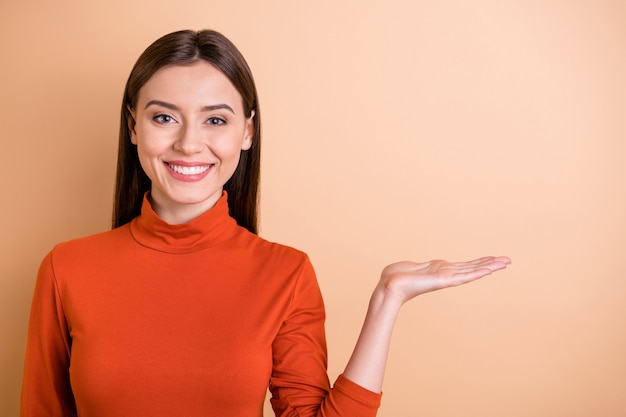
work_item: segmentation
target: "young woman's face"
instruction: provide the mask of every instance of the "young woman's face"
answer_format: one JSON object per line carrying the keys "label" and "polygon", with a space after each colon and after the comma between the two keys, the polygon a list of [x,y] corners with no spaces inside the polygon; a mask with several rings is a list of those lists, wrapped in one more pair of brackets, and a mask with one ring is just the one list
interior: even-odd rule
{"label": "young woman's face", "polygon": [[157,71],[140,90],[136,108],[131,110],[135,123],[131,135],[132,142],[136,145],[141,166],[152,182],[151,195],[153,208],[161,218],[170,223],[185,223],[214,206],[221,195],[224,184],[230,179],[238,164],[241,151],[249,149],[252,144],[254,113],[246,119],[241,96],[225,75],[205,60],[186,66],[168,66]]}

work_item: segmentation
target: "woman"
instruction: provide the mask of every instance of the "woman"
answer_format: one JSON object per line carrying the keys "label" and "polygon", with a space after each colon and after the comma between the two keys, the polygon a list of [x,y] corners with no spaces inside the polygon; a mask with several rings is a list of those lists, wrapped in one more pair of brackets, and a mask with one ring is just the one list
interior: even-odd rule
{"label": "woman", "polygon": [[160,38],[142,53],[129,76],[122,105],[118,166],[112,231],[57,245],[43,261],[38,276],[31,313],[20,415],[29,416],[261,416],[267,386],[276,416],[374,416],[380,403],[383,374],[393,325],[401,305],[419,294],[471,281],[505,267],[510,261],[505,257],[480,259],[469,262],[396,263],[386,267],[372,297],[359,340],[344,372],[331,387],[327,378],[323,304],[312,266],[303,252],[258,238],[256,214],[260,148],[260,114],[254,81],[244,58],[228,40],[214,31],[179,31]]}

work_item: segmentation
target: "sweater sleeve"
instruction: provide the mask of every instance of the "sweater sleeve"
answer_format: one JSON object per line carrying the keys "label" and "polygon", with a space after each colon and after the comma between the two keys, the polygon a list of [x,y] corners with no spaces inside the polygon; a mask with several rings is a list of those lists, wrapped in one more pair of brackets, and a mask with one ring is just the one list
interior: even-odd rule
{"label": "sweater sleeve", "polygon": [[68,325],[65,316],[54,272],[51,252],[43,261],[40,267],[35,287],[31,308],[22,388],[20,416],[25,417],[46,416],[57,417],[76,416],[76,408],[70,384],[69,371],[71,344],[71,339]]}
{"label": "sweater sleeve", "polygon": [[380,404],[381,394],[372,392],[340,375],[331,389],[327,375],[327,357],[324,326],[325,314],[322,298],[312,266],[307,259],[302,268],[294,292],[289,311],[273,344],[273,369],[270,390],[272,395],[271,403],[277,417],[374,417]]}

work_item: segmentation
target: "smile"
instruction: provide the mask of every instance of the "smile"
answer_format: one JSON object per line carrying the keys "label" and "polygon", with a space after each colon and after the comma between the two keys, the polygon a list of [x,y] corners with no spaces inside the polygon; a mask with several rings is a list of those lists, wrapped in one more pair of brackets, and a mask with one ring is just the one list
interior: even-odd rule
{"label": "smile", "polygon": [[190,166],[180,166],[167,163],[170,169],[179,174],[184,175],[198,175],[203,173],[207,171],[212,165]]}

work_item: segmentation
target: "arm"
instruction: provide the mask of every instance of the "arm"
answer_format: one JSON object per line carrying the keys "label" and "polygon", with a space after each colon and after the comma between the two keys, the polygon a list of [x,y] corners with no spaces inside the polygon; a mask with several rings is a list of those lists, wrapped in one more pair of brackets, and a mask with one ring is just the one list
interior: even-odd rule
{"label": "arm", "polygon": [[381,274],[381,278],[372,295],[361,333],[351,357],[343,374],[349,380],[373,392],[381,392],[383,380],[393,327],[400,309],[404,303],[421,294],[470,282],[504,268],[512,261],[506,257],[486,257],[467,262],[459,262],[433,261],[424,263],[400,262],[387,266]]}
{"label": "arm", "polygon": [[285,417],[341,417],[345,416],[374,417],[380,404],[381,395],[370,391],[340,375],[331,389],[327,374],[327,357],[324,324],[325,314],[322,296],[312,267],[308,259],[304,259],[298,272],[290,300],[278,333],[275,337],[272,345],[273,365],[270,387],[272,395],[271,403],[276,416]]}
{"label": "arm", "polygon": [[35,288],[31,309],[22,388],[20,415],[24,417],[37,416],[76,416],[76,411],[69,379],[69,363],[71,347],[71,340],[54,274],[51,254],[49,254],[41,264]]}

